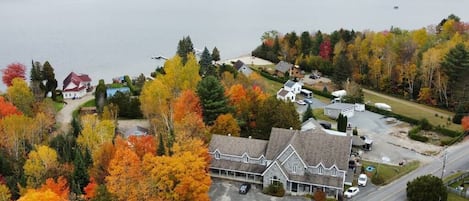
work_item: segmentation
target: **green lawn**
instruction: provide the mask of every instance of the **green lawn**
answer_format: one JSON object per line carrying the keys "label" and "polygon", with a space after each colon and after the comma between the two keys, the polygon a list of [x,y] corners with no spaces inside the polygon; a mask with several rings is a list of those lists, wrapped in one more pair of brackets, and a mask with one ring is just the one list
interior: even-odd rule
{"label": "green lawn", "polygon": [[464,198],[452,193],[448,193],[448,199],[446,200],[451,201],[469,201],[469,199]]}
{"label": "green lawn", "polygon": [[276,95],[276,94],[279,90],[279,89],[283,87],[283,84],[269,79],[263,77],[265,82],[266,92],[267,94],[272,95]]}
{"label": "green lawn", "polygon": [[78,114],[81,107],[92,107],[96,106],[95,101],[95,99],[92,99],[84,103],[74,110],[72,114],[74,118],[75,117],[78,117]]}
{"label": "green lawn", "polygon": [[425,118],[433,125],[435,126],[439,125],[456,131],[461,131],[462,129],[460,125],[454,124],[452,122],[448,122],[448,118],[452,118],[454,115],[454,113],[444,110],[420,104],[405,100],[400,99],[396,100],[392,98],[387,98],[388,96],[383,97],[368,93],[364,90],[364,96],[365,102],[378,103],[378,102],[385,103],[391,106],[393,112],[399,114],[403,115],[419,120]]}
{"label": "green lawn", "polygon": [[378,174],[379,175],[383,178],[384,182],[382,185],[384,185],[388,184],[404,175],[405,175],[414,170],[418,168],[420,164],[419,161],[413,161],[406,164],[402,166],[395,166],[386,164],[382,164],[368,161],[362,161],[363,167],[365,168],[370,165],[374,166],[377,169],[373,172],[369,173],[369,175],[370,179],[374,174]]}

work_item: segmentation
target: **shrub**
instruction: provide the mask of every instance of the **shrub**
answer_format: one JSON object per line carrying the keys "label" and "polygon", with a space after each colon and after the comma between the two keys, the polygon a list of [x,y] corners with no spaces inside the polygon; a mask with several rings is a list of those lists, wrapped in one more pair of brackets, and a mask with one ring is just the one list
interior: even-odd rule
{"label": "shrub", "polygon": [[278,197],[283,197],[285,195],[285,191],[282,184],[280,183],[274,183],[270,185],[264,190],[264,193],[270,195]]}
{"label": "shrub", "polygon": [[456,137],[461,135],[462,133],[463,132],[459,132],[451,130],[441,127],[437,127],[433,129],[435,131],[443,135],[450,137]]}
{"label": "shrub", "polygon": [[424,118],[420,120],[419,124],[421,128],[421,129],[426,130],[431,130],[433,126],[432,126],[426,118]]}

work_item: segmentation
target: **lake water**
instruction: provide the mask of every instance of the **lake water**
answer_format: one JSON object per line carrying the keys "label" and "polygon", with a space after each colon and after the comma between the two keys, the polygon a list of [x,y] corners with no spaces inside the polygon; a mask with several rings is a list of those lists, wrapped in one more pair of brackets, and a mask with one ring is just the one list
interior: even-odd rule
{"label": "lake water", "polygon": [[[48,60],[55,69],[56,77],[60,84],[67,74],[72,71],[89,74],[95,83],[100,79],[105,79],[107,83],[114,77],[126,74],[133,76],[141,73],[150,74],[161,61],[153,60],[149,57],[160,55],[170,57],[175,54],[178,41],[184,36],[190,35],[195,48],[202,49],[206,45],[211,51],[215,45],[220,50],[222,59],[231,58],[250,53],[260,42],[260,37],[264,31],[277,30],[283,33],[293,31],[297,32],[321,30],[324,34],[342,28],[362,31],[367,29],[377,31],[385,30],[393,26],[405,29],[415,29],[438,23],[442,19],[453,13],[460,17],[462,21],[469,21],[469,0],[329,0],[325,1],[313,0],[201,0],[195,1],[173,0],[137,0],[133,1],[113,0],[0,0],[0,68],[5,68],[9,63],[18,62],[25,64],[30,68],[32,59],[43,62]],[[0,90],[4,92],[5,86],[1,82]]]}

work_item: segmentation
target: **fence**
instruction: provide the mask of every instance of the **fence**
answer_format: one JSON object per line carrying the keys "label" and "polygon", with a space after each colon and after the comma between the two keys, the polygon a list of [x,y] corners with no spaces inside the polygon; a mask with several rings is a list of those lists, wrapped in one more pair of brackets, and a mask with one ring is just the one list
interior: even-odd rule
{"label": "fence", "polygon": [[[469,189],[465,188],[458,188],[460,187],[454,188],[449,186],[466,178],[469,177],[469,172],[466,172],[457,177],[446,182],[445,184],[449,193],[452,193],[460,196],[465,198],[469,198]],[[466,181],[462,181],[465,183],[466,183]],[[469,179],[468,182],[469,184]]]}

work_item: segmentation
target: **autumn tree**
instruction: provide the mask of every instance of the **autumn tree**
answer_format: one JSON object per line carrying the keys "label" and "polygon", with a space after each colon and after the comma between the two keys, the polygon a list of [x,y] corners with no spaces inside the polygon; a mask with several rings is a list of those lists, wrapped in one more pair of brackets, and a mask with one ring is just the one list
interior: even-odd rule
{"label": "autumn tree", "polygon": [[96,183],[95,179],[91,177],[90,180],[90,181],[86,187],[84,189],[84,195],[85,199],[89,200],[95,197],[97,193],[98,184]]}
{"label": "autumn tree", "polygon": [[7,116],[16,114],[17,115],[23,114],[12,104],[12,103],[5,100],[3,96],[0,96],[0,119],[1,119]]}
{"label": "autumn tree", "polygon": [[202,109],[200,104],[200,100],[196,93],[193,92],[195,91],[190,90],[186,90],[181,93],[181,95],[175,100],[174,107],[174,120],[177,122],[181,122],[184,117],[190,113],[194,113],[194,114],[202,116]]}
{"label": "autumn tree", "polygon": [[227,105],[227,99],[224,93],[224,89],[220,82],[216,78],[212,76],[206,76],[197,86],[197,93],[201,101],[203,112],[203,117],[205,124],[212,125],[215,120],[218,116],[218,115],[227,113],[230,109]]}
{"label": "autumn tree", "polygon": [[81,118],[82,129],[77,139],[78,145],[84,150],[88,149],[92,151],[92,156],[99,146],[106,142],[110,142],[114,138],[115,130],[115,126],[113,120],[99,120],[96,116],[90,115],[86,115]]}
{"label": "autumn tree", "polygon": [[174,148],[174,154],[172,157],[166,156],[156,156],[146,155],[143,160],[142,168],[146,176],[144,181],[149,185],[147,200],[209,200],[208,193],[211,181],[210,182],[210,177],[206,170],[208,166],[208,162],[209,158],[207,153],[207,149],[200,140],[195,139],[181,144],[177,143]]}
{"label": "autumn tree", "polygon": [[463,98],[461,94],[455,94],[458,92],[462,91],[459,86],[459,83],[466,77],[464,76],[469,74],[465,73],[469,68],[469,51],[467,51],[464,44],[460,43],[453,48],[445,55],[444,59],[441,64],[444,71],[449,78],[450,87],[449,88],[453,94],[455,100],[459,100]]}
{"label": "autumn tree", "polygon": [[330,60],[330,57],[332,52],[332,48],[330,40],[326,39],[320,44],[319,49],[319,55],[325,60]]}
{"label": "autumn tree", "polygon": [[187,56],[190,54],[194,54],[195,53],[192,41],[191,40],[190,36],[186,36],[188,37],[184,37],[178,42],[177,51],[177,55],[182,58],[182,63],[184,64],[187,62],[188,58]]}
{"label": "autumn tree", "polygon": [[32,189],[28,189],[25,195],[24,195],[17,200],[20,201],[64,201],[64,199],[49,189],[45,190],[46,191]]}
{"label": "autumn tree", "polygon": [[11,156],[16,160],[20,160],[20,156],[27,153],[27,147],[29,144],[27,143],[34,133],[34,119],[23,115],[10,115],[3,118],[0,122],[0,145],[6,148],[7,153]]}
{"label": "autumn tree", "polygon": [[145,136],[129,136],[128,141],[131,145],[134,152],[142,159],[145,154],[150,154],[154,155],[156,152],[156,143],[153,135],[147,135]]}
{"label": "autumn tree", "polygon": [[10,201],[11,199],[11,194],[10,190],[6,184],[0,184],[0,201]]}
{"label": "autumn tree", "polygon": [[40,186],[46,179],[47,171],[57,167],[58,165],[58,161],[57,152],[49,147],[44,145],[36,146],[36,149],[32,151],[28,154],[28,158],[24,165],[24,173],[27,179],[28,186],[35,188]]}
{"label": "autumn tree", "polygon": [[240,128],[237,123],[235,118],[230,114],[229,113],[227,114],[223,114],[219,115],[215,121],[213,126],[211,127],[211,131],[212,133],[217,134],[227,135],[229,134],[233,136],[239,136],[240,134]]}
{"label": "autumn tree", "polygon": [[187,57],[187,61],[183,65],[181,57],[177,56],[167,60],[164,67],[166,74],[152,81],[145,84],[140,97],[141,105],[141,109],[147,119],[149,119],[150,123],[156,132],[166,135],[168,148],[171,148],[174,141],[174,100],[181,95],[182,92],[186,90],[194,90],[201,78],[198,73],[199,71],[199,66],[193,54],[189,54]]}
{"label": "autumn tree", "polygon": [[89,171],[90,173],[90,177],[95,178],[96,182],[101,184],[105,182],[105,177],[109,175],[108,171],[110,162],[112,159],[115,152],[115,148],[112,142],[106,142],[99,146],[97,150],[93,152],[93,164]]}
{"label": "autumn tree", "polygon": [[18,78],[24,80],[25,80],[26,67],[24,64],[18,63],[12,63],[8,65],[7,66],[6,68],[1,70],[2,74],[3,72],[2,80],[4,84],[8,87],[10,87],[12,84],[13,79]]}
{"label": "autumn tree", "polygon": [[32,107],[35,100],[32,93],[25,80],[18,78],[16,78],[12,80],[12,84],[7,90],[7,96],[8,100],[16,106],[23,113],[28,116],[33,116]]}
{"label": "autumn tree", "polygon": [[[146,184],[142,180],[144,179],[142,170],[141,166],[141,162],[137,154],[131,150],[129,146],[122,139],[118,138],[116,141],[116,150],[114,155],[110,163],[108,168],[109,176],[106,177],[106,185],[109,191],[110,192],[116,195],[119,201],[130,201],[147,200],[143,196],[147,194],[147,193],[143,185]],[[150,175],[144,175],[147,177]]]}
{"label": "autumn tree", "polygon": [[467,132],[468,130],[469,132],[469,116],[464,116],[461,121],[461,124],[463,128],[463,130]]}
{"label": "autumn tree", "polygon": [[39,190],[41,191],[45,191],[50,190],[56,194],[64,200],[68,200],[70,190],[69,189],[68,183],[65,177],[61,176],[60,176],[56,179],[58,180],[54,180],[53,178],[48,178],[44,184],[43,184]]}

